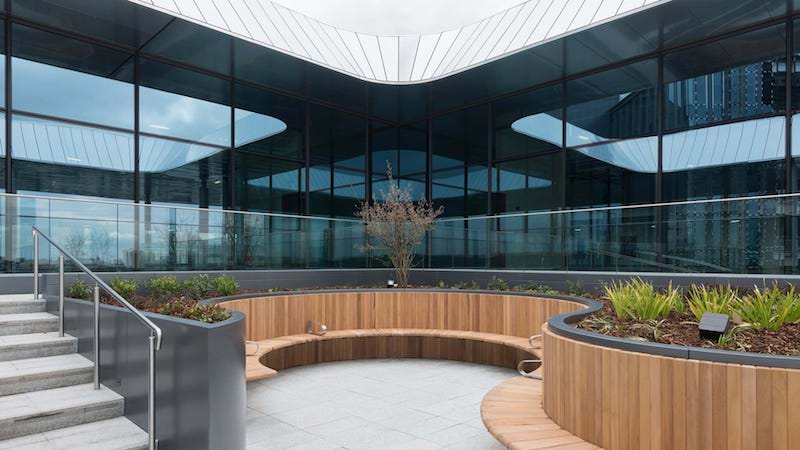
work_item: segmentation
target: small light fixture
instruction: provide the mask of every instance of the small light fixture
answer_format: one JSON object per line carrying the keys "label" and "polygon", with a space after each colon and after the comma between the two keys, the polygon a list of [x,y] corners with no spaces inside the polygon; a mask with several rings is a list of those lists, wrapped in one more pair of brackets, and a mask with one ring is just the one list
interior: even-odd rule
{"label": "small light fixture", "polygon": [[397,287],[397,284],[395,280],[391,280],[391,279],[387,281],[387,288],[393,288]]}
{"label": "small light fixture", "polygon": [[720,337],[728,331],[730,320],[729,316],[725,314],[705,312],[702,316],[699,325],[699,334],[702,339],[713,340],[719,340]]}

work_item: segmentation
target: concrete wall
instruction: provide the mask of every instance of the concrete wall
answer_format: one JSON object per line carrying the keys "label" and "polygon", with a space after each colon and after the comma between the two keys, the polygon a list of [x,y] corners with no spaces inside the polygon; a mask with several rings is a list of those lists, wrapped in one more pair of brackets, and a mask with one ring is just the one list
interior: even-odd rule
{"label": "concrete wall", "polygon": [[[156,433],[160,450],[177,449],[245,449],[246,403],[244,330],[244,315],[235,312],[232,318],[222,323],[210,324],[153,314],[146,315],[163,330],[162,348],[156,352]],[[125,415],[143,429],[147,429],[148,373],[148,329],[125,309],[101,304],[100,315],[100,368],[101,383],[125,397]],[[90,302],[68,299],[65,303],[65,332],[79,339],[79,353],[93,360],[93,306]],[[49,311],[57,310],[57,276],[47,275],[44,281]]]}

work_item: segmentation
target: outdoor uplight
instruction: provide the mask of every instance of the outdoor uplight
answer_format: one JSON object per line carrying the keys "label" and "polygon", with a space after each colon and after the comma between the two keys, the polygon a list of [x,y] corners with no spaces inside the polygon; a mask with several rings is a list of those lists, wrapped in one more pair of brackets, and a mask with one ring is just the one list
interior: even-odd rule
{"label": "outdoor uplight", "polygon": [[397,284],[395,280],[391,280],[391,279],[387,281],[387,288],[393,288],[397,287]]}
{"label": "outdoor uplight", "polygon": [[718,340],[728,329],[730,320],[728,315],[724,314],[707,312],[702,315],[699,325],[700,338],[711,340]]}

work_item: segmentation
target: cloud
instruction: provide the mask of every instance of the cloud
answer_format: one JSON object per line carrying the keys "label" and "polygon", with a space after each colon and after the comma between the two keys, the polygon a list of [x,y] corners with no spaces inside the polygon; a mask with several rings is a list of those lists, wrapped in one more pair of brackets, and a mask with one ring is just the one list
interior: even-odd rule
{"label": "cloud", "polygon": [[343,29],[364,33],[384,35],[400,35],[433,33],[461,27],[507,9],[523,2],[522,0],[495,0],[491,1],[481,0],[273,0],[278,4],[292,9],[318,20]]}

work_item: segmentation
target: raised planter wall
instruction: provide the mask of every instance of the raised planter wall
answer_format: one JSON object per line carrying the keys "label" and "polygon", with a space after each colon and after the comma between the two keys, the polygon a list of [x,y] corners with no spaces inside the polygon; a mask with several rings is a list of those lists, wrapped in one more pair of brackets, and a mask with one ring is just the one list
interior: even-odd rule
{"label": "raised planter wall", "polygon": [[608,450],[629,449],[633,450],[732,449],[751,450],[792,449],[800,445],[800,370],[696,360],[621,350],[591,343],[582,342],[561,336],[544,327],[544,408],[549,417],[560,426],[583,439]]}
{"label": "raised planter wall", "polygon": [[251,296],[217,302],[223,307],[246,314],[246,339],[255,341],[288,335],[305,333],[307,319],[326,324],[329,330],[401,328],[453,330],[492,333],[526,338],[541,332],[541,326],[552,316],[577,311],[585,307],[579,300],[541,296],[469,291],[382,289],[376,290],[302,292],[289,294]]}
{"label": "raised planter wall", "polygon": [[[177,449],[245,449],[246,415],[245,354],[244,341],[244,315],[235,311],[233,317],[225,322],[210,324],[155,314],[145,313],[163,332],[162,348],[156,352],[156,433],[160,450]],[[100,375],[102,384],[125,397],[125,416],[143,429],[147,428],[147,363],[149,330],[126,310],[120,307],[100,305]],[[65,332],[79,339],[79,353],[93,360],[93,303],[68,298],[65,302]],[[47,275],[44,282],[49,311],[57,311],[57,276]]]}

